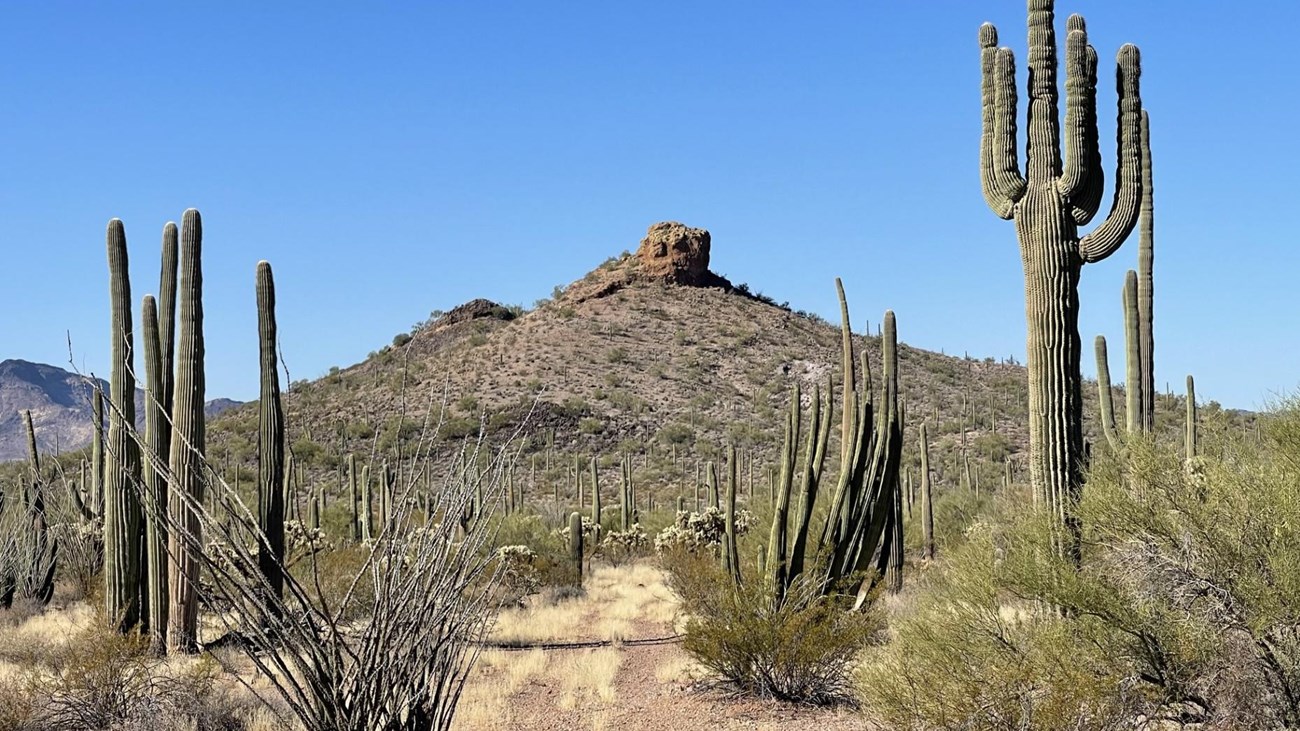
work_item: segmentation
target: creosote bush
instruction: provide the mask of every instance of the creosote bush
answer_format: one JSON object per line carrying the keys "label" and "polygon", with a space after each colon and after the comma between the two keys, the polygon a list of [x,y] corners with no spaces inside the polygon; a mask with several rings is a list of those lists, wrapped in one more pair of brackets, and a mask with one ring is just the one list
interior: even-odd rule
{"label": "creosote bush", "polygon": [[1300,728],[1300,492],[1300,405],[1293,401],[1267,417],[1261,441],[1207,425],[1205,447],[1195,470],[1189,470],[1180,451],[1131,436],[1121,457],[1097,453],[1078,510],[1082,538],[1080,564],[1050,549],[1061,529],[1051,517],[1023,506],[1000,505],[968,531],[893,626],[894,640],[870,656],[859,683],[869,710],[892,728],[1131,728],[1136,719],[1175,719],[1211,729]]}
{"label": "creosote bush", "polygon": [[820,584],[797,578],[783,603],[773,603],[770,589],[760,578],[736,584],[714,557],[679,549],[666,554],[670,585],[681,600],[687,618],[683,648],[705,668],[727,680],[745,692],[785,701],[819,704],[853,703],[853,670],[859,655],[881,627],[879,615],[873,610],[851,612],[854,596],[833,593],[822,596]]}

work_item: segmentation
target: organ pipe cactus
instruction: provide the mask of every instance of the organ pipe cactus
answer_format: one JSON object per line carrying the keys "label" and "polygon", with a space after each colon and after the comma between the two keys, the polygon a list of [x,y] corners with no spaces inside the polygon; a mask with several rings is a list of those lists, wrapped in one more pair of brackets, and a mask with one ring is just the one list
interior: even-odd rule
{"label": "organ pipe cactus", "polygon": [[163,446],[169,432],[167,411],[161,401],[164,392],[159,321],[155,298],[146,295],[142,305],[142,337],[147,387],[145,393],[145,445],[147,457],[143,466],[143,516],[145,527],[144,574],[145,597],[143,607],[150,649],[156,656],[165,652],[168,621],[168,533],[166,523],[168,496],[166,455],[170,445]]}
{"label": "organ pipe cactus", "polygon": [[278,371],[274,276],[271,266],[267,261],[260,261],[255,268],[255,283],[258,324],[260,378],[258,452],[259,475],[258,488],[259,524],[261,545],[258,556],[258,565],[269,594],[268,609],[278,606],[283,593],[283,570],[285,551],[285,502],[283,486],[287,475],[285,467],[285,430]]}
{"label": "organ pipe cactus", "polygon": [[204,504],[205,482],[205,436],[204,403],[205,392],[202,290],[202,223],[198,210],[190,209],[184,213],[180,239],[178,342],[174,383],[168,502],[171,531],[169,535],[169,587],[168,648],[173,651],[194,652],[198,643],[199,572],[201,564],[202,532],[199,512]]}
{"label": "organ pipe cactus", "polygon": [[1112,207],[1104,223],[1082,237],[1076,227],[1088,223],[1098,212],[1103,184],[1096,118],[1097,53],[1088,42],[1084,19],[1076,14],[1067,20],[1066,60],[1065,160],[1059,127],[1054,0],[1028,0],[1029,78],[1027,169],[1022,173],[1017,156],[1015,59],[1010,48],[998,48],[997,28],[987,22],[979,31],[982,77],[982,134],[980,156],[982,187],[986,202],[999,217],[1015,221],[1025,276],[1030,429],[1030,479],[1033,490],[1066,521],[1081,486],[1083,458],[1078,282],[1082,264],[1103,261],[1121,246],[1137,223],[1142,195],[1142,111],[1139,87],[1140,57],[1137,47],[1125,44],[1118,53],[1118,132],[1117,179]]}
{"label": "organ pipe cactus", "polygon": [[734,445],[729,445],[727,453],[727,475],[726,498],[724,505],[724,524],[725,528],[724,563],[725,569],[735,582],[740,583],[741,575],[737,539],[736,518],[737,467],[736,460],[736,450]]}
{"label": "organ pipe cactus", "polygon": [[[370,471],[369,466],[362,466],[361,475],[361,540],[371,542],[374,523],[373,516]],[[473,512],[474,516],[478,514],[479,501],[476,499]]]}
{"label": "organ pipe cactus", "polygon": [[120,219],[112,219],[107,228],[107,249],[110,275],[111,343],[110,405],[103,491],[104,509],[104,544],[105,610],[110,621],[123,633],[135,627],[140,619],[140,592],[139,588],[141,508],[137,488],[140,478],[140,459],[136,441],[132,437],[135,420],[135,384],[133,360],[134,339],[132,325],[128,256],[124,227]]}

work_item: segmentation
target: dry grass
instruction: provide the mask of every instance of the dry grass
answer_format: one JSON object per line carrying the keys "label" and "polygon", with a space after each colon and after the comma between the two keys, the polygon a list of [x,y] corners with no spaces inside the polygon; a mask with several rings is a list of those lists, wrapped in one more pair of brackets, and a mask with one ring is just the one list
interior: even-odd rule
{"label": "dry grass", "polygon": [[622,650],[615,648],[600,648],[593,650],[568,653],[556,662],[557,670],[563,682],[563,691],[558,704],[561,709],[572,710],[582,706],[614,703],[617,698],[614,685],[618,670],[622,663]]}
{"label": "dry grass", "polygon": [[621,641],[634,638],[639,624],[671,625],[677,616],[676,600],[665,584],[662,571],[648,564],[632,564],[618,567],[600,566],[593,570],[585,583],[586,596],[549,605],[536,600],[524,608],[504,610],[498,617],[491,636],[494,641],[522,645],[538,643],[586,640]]}

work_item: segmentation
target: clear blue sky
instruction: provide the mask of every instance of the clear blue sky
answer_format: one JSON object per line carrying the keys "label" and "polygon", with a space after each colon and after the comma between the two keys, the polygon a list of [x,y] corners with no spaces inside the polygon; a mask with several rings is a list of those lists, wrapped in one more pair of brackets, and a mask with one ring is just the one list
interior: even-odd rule
{"label": "clear blue sky", "polygon": [[[478,296],[527,305],[639,241],[649,223],[672,218],[713,232],[715,270],[800,308],[835,318],[833,276],[844,276],[858,323],[894,308],[903,339],[922,348],[1024,359],[1023,284],[1013,226],[996,218],[983,204],[978,181],[979,95],[977,28],[991,19],[1017,54],[1024,83],[1025,5],[1022,0],[869,2],[83,3],[6,3],[0,11],[0,262],[0,355],[67,365],[66,331],[79,367],[106,374],[108,313],[104,229],[112,216],[124,219],[131,247],[134,297],[156,290],[160,228],[192,205],[204,213],[209,395],[250,399],[256,392],[254,265],[264,257],[275,265],[283,349],[293,378],[308,378],[359,360],[429,313]],[[1196,373],[1201,396],[1248,409],[1300,384],[1298,249],[1294,239],[1297,91],[1294,29],[1300,26],[1300,4],[1271,2],[1060,0],[1057,30],[1070,12],[1083,12],[1102,60],[1099,109],[1108,182],[1114,177],[1114,52],[1128,40],[1143,48],[1143,94],[1152,116],[1157,216],[1156,307],[1157,381],[1179,389],[1186,372]],[[1123,271],[1136,265],[1136,235],[1115,257],[1083,270],[1084,371],[1092,374],[1091,338],[1104,332],[1119,353]]]}

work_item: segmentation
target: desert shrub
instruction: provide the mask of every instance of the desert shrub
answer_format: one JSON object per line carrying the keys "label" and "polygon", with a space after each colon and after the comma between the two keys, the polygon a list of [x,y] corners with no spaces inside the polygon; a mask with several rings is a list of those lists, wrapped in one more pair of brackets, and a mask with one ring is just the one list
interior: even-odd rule
{"label": "desert shrub", "polygon": [[736,583],[722,570],[714,557],[678,551],[667,564],[671,589],[679,596],[687,616],[683,648],[704,667],[748,693],[788,701],[823,704],[853,701],[853,671],[857,658],[880,628],[880,618],[874,611],[851,612],[852,597],[834,594],[823,596],[815,582],[796,579],[785,602],[776,603],[762,578]]}
{"label": "desert shrub", "polygon": [[896,640],[864,670],[864,695],[877,714],[899,728],[1101,728],[1130,726],[1134,718],[1176,717],[1212,728],[1300,728],[1300,494],[1300,413],[1292,403],[1270,417],[1262,444],[1234,434],[1220,434],[1191,467],[1175,451],[1131,438],[1122,459],[1098,454],[1077,509],[1082,527],[1079,566],[1050,548],[1062,535],[1049,515],[1004,506],[971,532],[971,540],[954,551],[912,613],[895,623]]}
{"label": "desert shrub", "polygon": [[1112,638],[1105,627],[1093,621],[1067,619],[1032,602],[1010,598],[998,587],[994,530],[986,524],[972,527],[969,540],[945,555],[939,576],[928,577],[927,585],[892,625],[893,640],[869,654],[859,676],[860,691],[870,713],[891,729],[1102,729],[1119,727],[1136,716],[1136,701],[1143,700],[1119,660],[1106,651]]}
{"label": "desert shrub", "polygon": [[59,730],[175,728],[179,725],[199,731],[239,727],[234,705],[214,688],[218,666],[208,658],[178,669],[148,655],[148,640],[138,635],[122,635],[109,631],[102,622],[84,630],[58,649],[42,653],[26,672],[21,682],[0,690],[0,716],[8,716],[10,723],[24,713],[25,719],[11,727]]}

